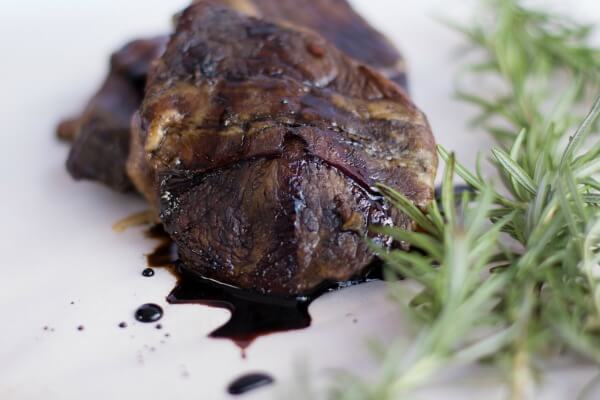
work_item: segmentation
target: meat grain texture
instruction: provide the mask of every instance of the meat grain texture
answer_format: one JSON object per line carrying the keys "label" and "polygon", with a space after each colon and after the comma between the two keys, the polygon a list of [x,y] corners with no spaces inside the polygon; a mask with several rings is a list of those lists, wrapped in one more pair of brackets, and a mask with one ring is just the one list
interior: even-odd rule
{"label": "meat grain texture", "polygon": [[[113,54],[111,58],[109,73],[101,87],[88,103],[81,116],[63,121],[58,128],[57,136],[74,143],[66,166],[73,178],[98,181],[120,191],[130,191],[133,187],[125,169],[131,139],[130,124],[132,116],[138,109],[143,98],[147,75],[151,63],[161,55],[170,36],[164,36],[134,40]],[[293,25],[300,29],[312,29],[324,36],[339,48],[358,60],[379,70],[386,76],[406,88],[407,82],[404,64],[399,54],[383,35],[376,31],[343,0],[210,0],[211,4],[225,6],[245,14]]]}
{"label": "meat grain texture", "polygon": [[[342,281],[361,274],[375,258],[365,242],[367,237],[387,247],[388,238],[368,232],[368,225],[393,225],[412,230],[411,220],[387,206],[372,187],[380,181],[404,194],[421,208],[432,200],[437,161],[434,140],[425,116],[411,102],[401,84],[406,83],[399,55],[384,38],[365,23],[343,0],[302,1],[232,0],[226,1],[197,1],[177,17],[177,26],[162,56],[151,64],[139,110],[132,119],[131,139],[126,173],[138,191],[147,198],[178,247],[183,266],[196,274],[250,290],[280,296],[308,293],[327,281]],[[330,26],[319,11],[327,11],[333,22]]]}

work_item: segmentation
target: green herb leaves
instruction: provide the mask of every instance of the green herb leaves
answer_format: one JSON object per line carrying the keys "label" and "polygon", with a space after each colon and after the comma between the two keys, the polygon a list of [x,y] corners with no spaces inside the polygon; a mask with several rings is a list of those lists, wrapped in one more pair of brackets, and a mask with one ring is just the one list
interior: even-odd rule
{"label": "green herb leaves", "polygon": [[[380,379],[368,384],[354,377],[334,392],[334,399],[398,399],[448,364],[470,363],[486,358],[510,366],[507,376],[513,399],[528,396],[536,360],[568,348],[600,364],[600,183],[597,175],[600,171],[600,139],[596,128],[600,115],[600,98],[592,105],[588,95],[600,95],[600,50],[588,44],[592,27],[579,24],[566,17],[524,7],[519,0],[483,0],[485,8],[472,28],[457,27],[484,61],[465,67],[468,74],[491,78],[500,84],[496,94],[487,93],[485,97],[459,88],[459,98],[472,104],[481,111],[474,123],[488,132],[498,143],[489,154],[501,183],[491,185],[481,172],[473,173],[455,160],[452,153],[440,146],[439,153],[446,165],[442,188],[441,210],[436,202],[426,210],[420,210],[401,194],[383,185],[378,187],[394,206],[412,218],[420,229],[416,232],[404,232],[391,227],[373,229],[387,234],[397,241],[410,244],[413,251],[374,249],[387,264],[389,276],[402,276],[415,281],[420,290],[408,306],[420,325],[419,333],[407,351],[392,350],[383,358]],[[456,173],[476,192],[456,197],[452,187]],[[404,285],[390,284],[393,299],[403,298]],[[583,108],[592,108],[586,118],[579,114]]]}

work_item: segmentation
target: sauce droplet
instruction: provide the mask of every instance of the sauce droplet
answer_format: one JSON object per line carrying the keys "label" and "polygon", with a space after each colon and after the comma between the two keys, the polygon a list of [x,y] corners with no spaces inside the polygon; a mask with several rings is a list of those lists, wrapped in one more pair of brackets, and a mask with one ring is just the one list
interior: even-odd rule
{"label": "sauce droplet", "polygon": [[163,311],[161,307],[155,304],[148,303],[141,306],[136,310],[135,315],[136,320],[146,323],[158,321],[163,315]]}
{"label": "sauce droplet", "polygon": [[82,331],[84,330],[84,326],[83,325],[79,325],[77,328],[78,331]]}
{"label": "sauce droplet", "polygon": [[239,395],[258,388],[268,385],[272,384],[274,380],[271,376],[263,373],[251,373],[242,376],[233,381],[228,387],[228,393],[234,395]]}
{"label": "sauce droplet", "polygon": [[147,268],[142,271],[142,275],[145,277],[150,277],[154,276],[155,273],[153,269],[151,268]]}
{"label": "sauce droplet", "polygon": [[127,323],[125,322],[120,322],[118,325],[119,328],[125,328],[127,327]]}

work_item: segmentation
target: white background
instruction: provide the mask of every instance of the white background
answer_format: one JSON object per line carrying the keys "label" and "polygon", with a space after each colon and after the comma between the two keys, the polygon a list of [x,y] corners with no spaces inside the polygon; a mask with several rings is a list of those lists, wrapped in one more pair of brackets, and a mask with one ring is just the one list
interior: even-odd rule
{"label": "white background", "polygon": [[[260,338],[250,347],[246,361],[241,359],[239,350],[227,340],[206,339],[206,334],[228,318],[226,311],[197,306],[170,306],[163,300],[175,281],[167,272],[158,270],[154,279],[139,275],[145,264],[144,254],[152,249],[155,243],[143,237],[139,229],[116,235],[110,228],[114,222],[145,207],[141,200],[112,192],[98,184],[73,182],[63,168],[68,148],[53,138],[54,126],[60,118],[77,112],[105,75],[108,54],[133,37],[166,32],[172,14],[188,2],[184,0],[69,0],[0,0],[0,249],[0,399],[224,399],[226,383],[241,373],[258,370],[273,373],[278,385],[243,397],[248,399],[285,398],[297,363],[305,363],[314,380],[339,366],[363,373],[373,372],[375,365],[364,345],[367,338],[387,339],[408,333],[400,311],[387,301],[383,283],[366,284],[321,297],[310,308],[315,321],[309,329]],[[416,103],[427,113],[439,142],[456,151],[463,162],[472,165],[477,150],[490,146],[486,138],[466,126],[472,110],[452,99],[453,80],[457,67],[455,51],[461,39],[437,22],[434,16],[466,17],[473,1],[415,0],[355,0],[355,6],[398,45],[409,63],[411,88]],[[501,375],[479,368],[450,371],[411,399],[504,399]],[[595,373],[593,369],[564,360],[544,374],[536,399],[571,399]],[[537,2],[567,10],[589,21],[599,21],[600,6],[596,0],[548,1]],[[164,305],[163,331],[134,322],[132,314],[137,306],[148,301]],[[118,329],[119,321],[127,321],[129,328]],[[77,331],[77,325],[85,325],[85,331]]]}

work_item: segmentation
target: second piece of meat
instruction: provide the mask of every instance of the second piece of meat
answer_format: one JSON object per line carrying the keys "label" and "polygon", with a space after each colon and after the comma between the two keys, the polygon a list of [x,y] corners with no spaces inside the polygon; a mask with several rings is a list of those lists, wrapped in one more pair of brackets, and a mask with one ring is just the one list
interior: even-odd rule
{"label": "second piece of meat", "polygon": [[127,191],[133,188],[124,168],[129,154],[131,117],[138,108],[143,98],[146,79],[150,63],[161,55],[167,42],[167,36],[150,39],[132,41],[111,56],[109,74],[99,90],[89,102],[81,116],[76,119],[63,122],[59,127],[59,135],[73,142],[67,162],[67,169],[75,179],[86,179],[99,181],[118,191]]}

